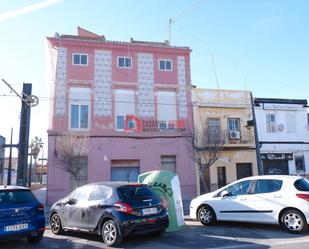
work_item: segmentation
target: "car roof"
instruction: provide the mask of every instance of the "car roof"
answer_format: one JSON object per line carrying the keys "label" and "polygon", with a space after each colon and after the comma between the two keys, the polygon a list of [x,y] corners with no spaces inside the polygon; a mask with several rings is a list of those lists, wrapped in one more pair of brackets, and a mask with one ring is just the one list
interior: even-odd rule
{"label": "car roof", "polygon": [[28,188],[20,186],[10,185],[0,185],[0,191],[3,190],[29,190]]}
{"label": "car roof", "polygon": [[300,176],[284,175],[261,175],[257,176],[252,176],[240,179],[243,180],[252,180],[265,179],[269,179],[286,180],[290,180],[304,178]]}
{"label": "car roof", "polygon": [[[127,185],[131,186],[142,185],[142,183],[133,182],[117,181],[111,181],[107,182],[100,182],[90,183],[86,185],[83,186],[105,186],[113,188],[117,188],[123,186],[127,186]],[[81,187],[83,187],[82,185]]]}

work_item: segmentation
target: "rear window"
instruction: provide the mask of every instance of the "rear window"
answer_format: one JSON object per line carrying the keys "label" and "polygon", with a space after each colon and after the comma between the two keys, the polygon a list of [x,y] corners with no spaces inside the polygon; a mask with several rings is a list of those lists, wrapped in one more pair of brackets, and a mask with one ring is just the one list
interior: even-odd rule
{"label": "rear window", "polygon": [[117,189],[119,196],[121,201],[125,202],[134,199],[141,199],[155,196],[155,193],[148,187],[144,185],[135,186],[129,185],[125,186],[122,186]]}
{"label": "rear window", "polygon": [[268,179],[265,179],[261,180],[257,180],[255,185],[254,194],[269,193],[278,191],[281,189],[283,182],[280,180]]}
{"label": "rear window", "polygon": [[29,203],[37,201],[35,197],[30,190],[4,190],[4,191],[0,191],[0,205],[3,204],[18,204]]}
{"label": "rear window", "polygon": [[304,178],[300,179],[296,181],[295,181],[294,185],[297,190],[302,191],[309,191],[309,181]]}

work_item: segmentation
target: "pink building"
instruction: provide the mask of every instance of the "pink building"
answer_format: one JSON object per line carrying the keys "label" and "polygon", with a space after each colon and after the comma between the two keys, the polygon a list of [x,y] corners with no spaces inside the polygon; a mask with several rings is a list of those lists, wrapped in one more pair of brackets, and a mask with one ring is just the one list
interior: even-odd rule
{"label": "pink building", "polygon": [[193,125],[191,98],[190,59],[190,49],[186,47],[178,47],[170,46],[168,42],[161,43],[136,41],[132,39],[128,42],[108,41],[104,36],[100,36],[78,27],[78,35],[57,35],[47,38],[49,51],[51,89],[50,126],[48,133],[48,182],[47,201],[51,203],[67,194],[72,187],[70,175],[57,166],[57,154],[56,150],[57,138],[69,132],[76,134],[88,134],[89,147],[88,154],[85,158],[79,184],[90,182],[121,180],[136,181],[138,174],[157,169],[166,169],[176,172],[180,179],[183,198],[190,198],[196,194],[196,187],[194,163],[188,152],[188,136],[192,133]]}

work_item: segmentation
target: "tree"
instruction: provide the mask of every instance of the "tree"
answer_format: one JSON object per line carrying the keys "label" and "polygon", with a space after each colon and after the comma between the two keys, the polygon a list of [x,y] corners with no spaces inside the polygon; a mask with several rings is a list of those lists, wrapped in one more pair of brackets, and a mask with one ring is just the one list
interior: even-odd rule
{"label": "tree", "polygon": [[210,183],[206,176],[206,174],[209,169],[218,159],[223,148],[224,142],[224,138],[221,131],[220,127],[214,126],[208,126],[204,125],[206,126],[202,126],[198,133],[197,131],[189,137],[190,142],[189,145],[190,146],[189,151],[198,168],[199,178],[203,188],[202,193],[210,191],[209,187]]}
{"label": "tree", "polygon": [[[37,136],[35,136],[35,138],[31,140],[30,146],[29,146],[31,150],[31,155],[35,160],[34,164],[37,166],[37,159],[40,152],[43,148],[43,143],[42,139]],[[32,168],[31,170],[32,164],[32,157],[31,160],[29,170],[29,187],[31,186],[32,178]],[[42,180],[42,172],[41,173],[41,182]],[[41,170],[42,171],[42,167]],[[43,165],[43,162],[42,163]]]}
{"label": "tree", "polygon": [[83,170],[87,170],[85,168],[87,164],[88,146],[88,135],[77,135],[69,133],[58,137],[57,136],[55,150],[54,150],[56,161],[56,167],[64,171],[69,173],[71,180],[71,190],[85,183],[86,183],[84,178],[88,177],[83,174]]}

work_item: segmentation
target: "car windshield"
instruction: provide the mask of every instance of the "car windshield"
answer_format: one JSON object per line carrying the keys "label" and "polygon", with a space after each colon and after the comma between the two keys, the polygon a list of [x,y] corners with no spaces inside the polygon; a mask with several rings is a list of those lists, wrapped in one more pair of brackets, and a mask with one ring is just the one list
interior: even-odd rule
{"label": "car windshield", "polygon": [[148,187],[144,185],[135,185],[137,186],[132,185],[128,185],[126,186],[122,186],[117,189],[120,199],[125,202],[134,199],[140,199],[147,198],[155,196],[155,193]]}
{"label": "car windshield", "polygon": [[36,201],[36,199],[32,192],[28,190],[3,190],[5,191],[0,191],[0,207],[1,205],[10,204],[17,204],[30,203]]}
{"label": "car windshield", "polygon": [[308,191],[309,193],[309,181],[307,179],[303,178],[301,179],[300,179],[296,181],[295,181],[294,185],[297,190],[302,191]]}

